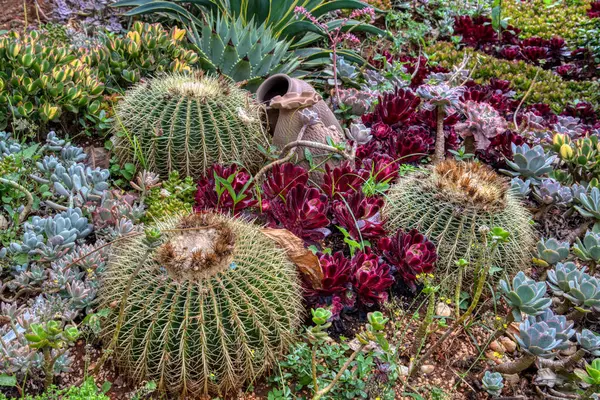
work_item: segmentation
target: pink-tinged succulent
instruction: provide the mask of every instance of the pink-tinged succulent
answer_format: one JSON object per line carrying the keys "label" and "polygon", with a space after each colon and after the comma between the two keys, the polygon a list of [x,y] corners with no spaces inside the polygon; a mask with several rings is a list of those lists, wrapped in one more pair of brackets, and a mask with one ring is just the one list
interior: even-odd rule
{"label": "pink-tinged succulent", "polygon": [[463,138],[474,137],[475,146],[476,150],[484,150],[488,148],[491,143],[491,139],[504,132],[507,128],[507,122],[492,106],[486,103],[480,103],[472,101],[467,101],[463,106],[463,111],[466,117],[466,121],[458,123],[454,127],[456,132]]}
{"label": "pink-tinged succulent", "polygon": [[510,81],[495,78],[491,78],[488,86],[492,92],[499,94],[507,94],[512,91]]}
{"label": "pink-tinged succulent", "polygon": [[600,0],[596,0],[590,4],[590,8],[588,9],[587,14],[589,18],[600,18]]}
{"label": "pink-tinged succulent", "polygon": [[353,267],[353,285],[359,302],[366,306],[371,306],[375,304],[380,304],[386,301],[388,296],[387,291],[393,284],[394,279],[389,265],[381,261],[376,254],[359,252],[351,260]]}
{"label": "pink-tinged succulent", "polygon": [[357,241],[381,237],[386,234],[379,210],[383,207],[383,199],[379,197],[366,197],[360,190],[341,200],[337,200],[333,202],[332,208],[334,219],[334,223],[346,229],[352,238]]}
{"label": "pink-tinged succulent", "polygon": [[497,168],[504,168],[506,159],[512,160],[513,156],[512,146],[513,144],[518,146],[522,145],[526,142],[524,138],[518,134],[507,129],[506,131],[492,139],[490,145],[484,150],[476,152],[477,157],[487,163],[492,165]]}
{"label": "pink-tinged succulent", "polygon": [[418,162],[427,156],[433,150],[434,140],[431,134],[424,128],[417,126],[413,126],[408,129],[400,131],[388,139],[387,144],[387,150],[389,155],[395,160],[401,163],[407,163]]}
{"label": "pink-tinged succulent", "polygon": [[307,171],[303,168],[292,163],[276,164],[267,175],[267,177],[262,185],[263,193],[267,199],[272,199],[275,197],[280,197],[284,198],[289,190],[298,183],[307,184],[309,176]]}
{"label": "pink-tinged succulent", "polygon": [[371,134],[375,139],[379,140],[383,140],[388,138],[393,132],[393,131],[390,126],[382,122],[377,122],[371,126]]}
{"label": "pink-tinged succulent", "polygon": [[369,174],[377,183],[394,181],[393,180],[397,177],[399,169],[399,164],[390,156],[384,153],[374,152],[370,158],[363,159],[360,168],[369,172]]}
{"label": "pink-tinged succulent", "polygon": [[548,104],[542,103],[536,103],[526,107],[525,112],[529,111],[533,113],[538,116],[543,117],[545,125],[549,127],[549,126],[554,124],[558,121],[556,114],[552,110]]}
{"label": "pink-tinged succulent", "polygon": [[330,232],[327,228],[331,221],[327,218],[327,213],[329,206],[327,196],[318,189],[299,183],[288,191],[284,199],[276,197],[269,204],[270,216],[270,225],[274,227],[280,224],[297,236],[307,241],[316,242],[323,240]]}
{"label": "pink-tinged succulent", "polygon": [[508,60],[516,60],[520,58],[521,56],[521,51],[519,47],[520,46],[507,46],[502,48],[499,52],[500,57],[501,57]]}
{"label": "pink-tinged succulent", "polygon": [[403,122],[409,121],[413,116],[416,109],[420,103],[420,99],[411,91],[407,89],[402,89],[396,88],[395,92],[389,92],[380,97],[373,113],[363,116],[363,122],[367,123],[371,121],[374,122],[382,122],[390,126]]}
{"label": "pink-tinged succulent", "polygon": [[378,243],[378,248],[382,252],[384,259],[394,267],[396,271],[411,288],[414,288],[417,275],[424,273],[430,273],[433,271],[435,262],[437,259],[437,254],[435,245],[415,229],[413,229],[407,233],[400,229],[395,236],[382,238]]}
{"label": "pink-tinged succulent", "polygon": [[544,60],[548,57],[548,49],[544,47],[532,46],[526,46],[521,48],[521,52],[524,58],[535,64],[539,63],[539,61]]}
{"label": "pink-tinged succulent", "polygon": [[339,166],[332,168],[327,164],[325,168],[326,172],[323,178],[323,182],[322,187],[324,191],[331,199],[344,197],[359,191],[364,183],[368,178],[368,172],[357,170],[351,166],[350,162],[344,162]]}
{"label": "pink-tinged succulent", "polygon": [[[207,171],[207,175],[198,182],[198,188],[195,197],[196,203],[194,208],[197,212],[208,209],[214,209],[220,212],[232,212],[236,214],[245,209],[256,205],[257,201],[253,198],[252,185],[249,185],[244,191],[245,186],[251,178],[248,172],[234,164],[227,167],[219,164],[215,164]],[[216,177],[222,178],[223,180],[228,182],[236,195],[237,199],[233,198],[228,190],[223,183],[219,181]]]}
{"label": "pink-tinged succulent", "polygon": [[337,295],[342,298],[346,297],[345,293],[351,289],[351,281],[353,269],[350,261],[339,251],[332,255],[328,254],[319,254],[319,261],[323,275],[320,288],[311,288],[307,290],[308,297],[324,297]]}

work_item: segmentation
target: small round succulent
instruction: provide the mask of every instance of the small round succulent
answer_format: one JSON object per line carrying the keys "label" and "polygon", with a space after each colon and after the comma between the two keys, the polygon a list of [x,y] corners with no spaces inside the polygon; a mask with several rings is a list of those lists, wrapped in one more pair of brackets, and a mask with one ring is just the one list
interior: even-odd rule
{"label": "small round succulent", "polygon": [[529,317],[519,325],[519,333],[515,337],[522,349],[524,351],[532,355],[547,358],[552,356],[552,351],[562,345],[563,341],[556,337],[556,329],[550,327],[545,321],[534,322]]}
{"label": "small round succulent", "polygon": [[546,174],[553,170],[552,164],[557,157],[556,155],[547,155],[541,145],[537,145],[532,148],[528,144],[518,145],[512,144],[513,160],[507,160],[507,164],[513,171],[503,170],[503,172],[513,176],[522,176],[530,179],[533,181],[538,181]]}
{"label": "small round succulent", "polygon": [[488,394],[495,397],[500,396],[502,390],[504,386],[503,376],[499,372],[494,372],[486,371],[482,379],[482,385]]}
{"label": "small round succulent", "polygon": [[582,347],[583,350],[595,356],[600,356],[600,336],[592,331],[587,329],[583,329],[581,333],[577,333],[576,336],[578,344]]}
{"label": "small round succulent", "polygon": [[546,239],[542,238],[536,245],[537,251],[537,256],[536,261],[544,265],[545,266],[554,265],[565,260],[569,255],[569,251],[570,247],[568,242],[561,242],[554,238]]}
{"label": "small round succulent", "polygon": [[569,282],[575,280],[580,280],[584,273],[585,275],[586,267],[579,268],[575,263],[571,262],[561,263],[560,262],[555,265],[553,269],[548,271],[547,283],[554,295],[560,296],[570,291],[570,286]]}
{"label": "small round succulent", "polygon": [[550,327],[556,330],[556,339],[564,342],[556,349],[565,349],[569,347],[569,340],[576,332],[573,328],[574,324],[572,321],[568,321],[566,317],[562,315],[556,315],[550,308],[545,309],[543,313],[539,315],[531,321],[542,321],[546,323]]}
{"label": "small round succulent", "polygon": [[507,302],[511,307],[515,321],[522,321],[521,313],[524,313],[530,316],[536,316],[542,314],[551,305],[552,300],[546,296],[546,286],[544,282],[537,282],[529,278],[521,271],[513,278],[512,285],[504,280],[500,280],[500,288]]}
{"label": "small round succulent", "polygon": [[573,253],[582,260],[587,261],[592,261],[596,263],[600,263],[600,233],[593,232],[588,230],[585,235],[583,241],[579,238],[576,239],[576,242],[573,246]]}
{"label": "small round succulent", "polygon": [[592,308],[596,309],[600,308],[600,281],[596,278],[584,273],[577,279],[569,281],[570,290],[562,295],[576,306],[583,308]]}
{"label": "small round succulent", "polygon": [[531,191],[531,182],[529,179],[523,180],[520,178],[516,177],[511,180],[511,191],[517,196],[521,198],[527,198]]}

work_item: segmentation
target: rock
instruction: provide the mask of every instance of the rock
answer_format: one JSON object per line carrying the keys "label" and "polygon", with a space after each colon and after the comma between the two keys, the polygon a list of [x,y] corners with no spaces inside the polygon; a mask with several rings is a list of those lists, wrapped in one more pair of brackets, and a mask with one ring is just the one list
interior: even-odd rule
{"label": "rock", "polygon": [[505,378],[506,383],[512,386],[519,384],[520,380],[520,378],[519,374],[503,374],[504,380]]}
{"label": "rock", "polygon": [[505,347],[504,347],[499,341],[495,340],[490,343],[489,347],[491,350],[500,354],[504,354],[506,351]]}
{"label": "rock", "polygon": [[8,227],[8,221],[4,216],[0,214],[0,230],[6,230]]}
{"label": "rock", "polygon": [[399,375],[402,376],[408,376],[409,370],[409,368],[408,367],[403,365],[399,365]]}
{"label": "rock", "polygon": [[109,151],[102,147],[88,146],[84,150],[88,157],[87,162],[90,166],[90,167],[94,168],[98,167],[104,169],[108,169],[110,165],[110,155]]}
{"label": "rock", "polygon": [[507,352],[512,353],[516,350],[517,346],[515,342],[509,338],[504,336],[499,339],[501,343]]}
{"label": "rock", "polygon": [[452,309],[444,302],[439,302],[436,306],[436,315],[443,317],[448,317],[452,315]]}
{"label": "rock", "polygon": [[435,366],[433,365],[422,365],[420,369],[422,373],[426,374],[430,374],[431,373],[435,370]]}
{"label": "rock", "polygon": [[487,358],[493,362],[498,365],[502,363],[502,355],[492,350],[487,350],[485,353],[486,358]]}

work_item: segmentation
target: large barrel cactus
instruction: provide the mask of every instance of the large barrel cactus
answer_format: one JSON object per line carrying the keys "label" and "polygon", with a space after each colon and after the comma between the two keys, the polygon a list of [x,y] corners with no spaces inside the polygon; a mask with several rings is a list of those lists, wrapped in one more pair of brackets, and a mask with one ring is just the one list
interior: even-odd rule
{"label": "large barrel cactus", "polygon": [[239,88],[229,80],[197,73],[168,75],[144,82],[129,90],[116,108],[115,124],[116,136],[116,153],[121,162],[131,162],[158,173],[165,179],[171,171],[177,171],[183,176],[204,177],[206,169],[215,163],[239,162],[250,171],[257,169],[263,161],[259,146],[268,147],[268,142],[261,120],[263,116],[260,104],[251,98],[250,93]]}
{"label": "large barrel cactus", "polygon": [[[510,232],[510,241],[499,246],[493,265],[501,268],[510,274],[527,267],[531,261],[531,251],[536,239],[530,222],[531,216],[516,197],[510,192],[508,183],[489,167],[483,164],[471,162],[458,162],[449,160],[436,165],[426,172],[414,173],[403,178],[390,189],[383,212],[389,231],[416,228],[427,234],[437,246],[438,256],[436,271],[437,280],[447,294],[456,283],[458,270],[455,261],[462,258],[473,262],[480,239],[479,227],[485,226],[492,228],[497,225]],[[475,263],[471,262],[466,271],[466,282],[472,281],[472,269]]]}
{"label": "large barrel cactus", "polygon": [[142,235],[115,243],[99,295],[102,307],[112,307],[118,312],[123,305],[123,313],[108,320],[102,334],[106,344],[116,339],[114,357],[121,368],[133,381],[154,380],[161,390],[177,398],[187,398],[204,394],[226,395],[253,381],[287,351],[302,320],[301,290],[295,268],[284,252],[255,225],[228,217],[207,213],[175,218],[157,225],[163,236],[152,246]]}

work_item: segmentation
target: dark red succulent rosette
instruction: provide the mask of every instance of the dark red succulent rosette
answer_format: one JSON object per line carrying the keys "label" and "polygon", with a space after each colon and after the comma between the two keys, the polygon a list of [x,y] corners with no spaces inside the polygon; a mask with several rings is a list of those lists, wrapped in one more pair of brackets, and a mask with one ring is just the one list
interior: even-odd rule
{"label": "dark red succulent rosette", "polygon": [[334,218],[333,223],[346,229],[352,238],[357,241],[375,239],[386,234],[381,217],[380,212],[384,202],[382,198],[378,197],[366,197],[361,190],[341,199],[333,201],[332,210]]}
{"label": "dark red succulent rosette", "polygon": [[394,279],[389,265],[384,262],[376,255],[367,250],[366,252],[358,252],[351,260],[353,268],[353,277],[352,281],[357,300],[360,304],[368,307],[385,302],[388,297],[387,291],[394,284]]}
{"label": "dark red succulent rosette", "polygon": [[590,4],[590,7],[587,12],[587,16],[590,18],[600,18],[600,1],[596,0]]}
{"label": "dark red succulent rosette", "polygon": [[432,273],[437,259],[437,254],[435,245],[416,229],[406,232],[399,230],[394,236],[381,238],[378,243],[378,249],[382,254],[384,259],[394,267],[395,273],[401,277],[404,282],[414,290],[416,286],[415,283],[417,275],[425,273]]}
{"label": "dark red succulent rosette", "polygon": [[582,123],[589,125],[595,125],[600,118],[600,112],[596,112],[591,104],[587,102],[579,102],[574,105],[567,105],[563,111],[562,115],[574,117],[579,118]]}
{"label": "dark red succulent rosette", "polygon": [[508,130],[503,133],[496,136],[490,140],[490,144],[486,150],[478,150],[475,155],[481,160],[497,168],[504,168],[506,165],[506,159],[512,160],[513,155],[512,148],[512,144],[519,145],[526,143],[525,139],[518,133]]}
{"label": "dark red succulent rosette", "polygon": [[373,113],[367,114],[362,117],[363,124],[373,124],[381,121],[391,127],[399,123],[408,124],[413,116],[416,109],[420,103],[420,98],[415,95],[411,90],[396,88],[395,91],[386,93],[380,97]]}
{"label": "dark red succulent rosette", "polygon": [[369,156],[369,158],[363,158],[359,161],[357,161],[359,169],[367,171],[372,179],[377,183],[387,182],[391,183],[397,178],[399,169],[399,163],[386,153],[376,152],[372,152]]}
{"label": "dark red succulent rosette", "polygon": [[[252,183],[244,189],[251,177],[247,171],[234,164],[226,167],[220,164],[216,164],[207,170],[206,177],[199,180],[195,197],[194,211],[198,212],[203,210],[212,209],[221,212],[230,212],[237,215],[240,211],[257,205],[257,201],[253,198]],[[235,193],[240,197],[244,196],[244,198],[236,203],[229,192],[224,186],[222,182],[218,181],[217,177],[228,182]],[[220,196],[217,191],[217,187],[220,187]]]}
{"label": "dark red succulent rosette", "polygon": [[428,156],[433,150],[435,141],[431,133],[426,129],[420,126],[412,126],[408,128],[396,131],[396,134],[389,137],[384,146],[391,157],[401,163],[413,163],[418,162]]}
{"label": "dark red succulent rosette", "polygon": [[336,295],[342,298],[346,297],[346,292],[352,289],[351,281],[353,269],[350,261],[345,257],[341,251],[331,254],[325,254],[321,253],[318,255],[321,268],[323,275],[320,288],[307,288],[307,296],[311,298],[324,297],[332,296]]}
{"label": "dark red succulent rosette", "polygon": [[269,225],[272,227],[282,226],[307,242],[314,243],[322,241],[330,232],[327,228],[330,224],[327,214],[329,207],[328,197],[315,187],[310,187],[302,183],[298,183],[287,192],[285,198],[277,197],[270,201],[268,216],[270,221]]}
{"label": "dark red succulent rosette", "polygon": [[272,199],[276,197],[285,197],[288,191],[297,184],[300,183],[306,185],[308,182],[309,176],[307,170],[293,163],[275,164],[268,173],[262,186],[263,192],[266,199]]}
{"label": "dark red succulent rosette", "polygon": [[347,160],[340,165],[332,168],[328,163],[325,167],[325,173],[323,177],[323,182],[322,187],[326,195],[332,199],[340,199],[345,196],[361,191],[362,186],[369,178],[367,171],[361,170],[356,170]]}

